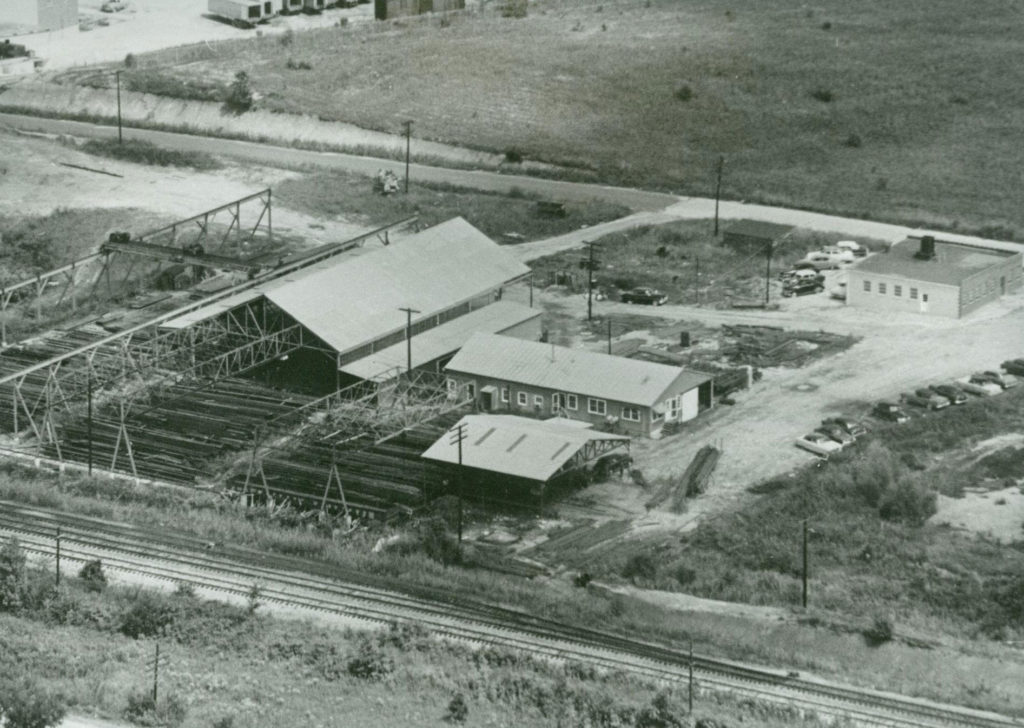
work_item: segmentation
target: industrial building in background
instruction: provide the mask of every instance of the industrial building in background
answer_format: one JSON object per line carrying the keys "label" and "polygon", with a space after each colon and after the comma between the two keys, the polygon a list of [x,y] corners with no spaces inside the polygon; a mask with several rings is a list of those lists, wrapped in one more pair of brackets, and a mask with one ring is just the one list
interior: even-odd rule
{"label": "industrial building in background", "polygon": [[1,0],[0,5],[0,33],[33,33],[57,30],[78,26],[78,0]]}
{"label": "industrial building in background", "polygon": [[938,240],[932,235],[910,237],[893,245],[888,252],[870,256],[848,271],[847,304],[887,312],[904,311],[951,318],[960,318],[1007,293],[1017,290],[1022,285],[1022,253],[990,246]]}
{"label": "industrial building in background", "polygon": [[702,411],[713,406],[713,381],[709,375],[673,366],[479,332],[465,344],[444,369],[452,392],[467,389],[483,410],[544,418],[564,417],[599,425],[613,425],[626,434],[658,438],[667,424],[692,420]]}
{"label": "industrial building in background", "polygon": [[423,14],[433,12],[443,12],[465,9],[465,0],[374,0],[374,15],[377,20],[385,20],[403,16]]}

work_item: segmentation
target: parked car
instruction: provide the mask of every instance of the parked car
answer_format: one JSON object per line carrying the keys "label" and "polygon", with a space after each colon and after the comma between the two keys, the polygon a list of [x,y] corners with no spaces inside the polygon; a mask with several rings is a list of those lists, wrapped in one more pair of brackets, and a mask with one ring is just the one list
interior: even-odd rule
{"label": "parked car", "polygon": [[820,252],[830,255],[838,257],[841,263],[852,263],[855,258],[853,251],[834,245],[830,245],[826,246],[823,246]]}
{"label": "parked car", "polygon": [[822,425],[829,426],[837,426],[841,428],[846,432],[855,438],[867,433],[867,428],[861,423],[848,417],[842,416],[836,416],[822,420]]}
{"label": "parked car", "polygon": [[833,441],[839,443],[842,448],[855,442],[855,438],[843,428],[837,425],[827,425],[823,424],[815,431],[826,435]]}
{"label": "parked car", "polygon": [[1014,359],[1005,362],[1001,365],[1002,369],[1011,374],[1017,376],[1024,376],[1024,359]]}
{"label": "parked car", "polygon": [[782,272],[779,277],[784,284],[788,282],[808,280],[815,280],[823,283],[825,279],[824,275],[814,268],[810,268],[795,268]]}
{"label": "parked car", "polygon": [[823,433],[815,431],[795,440],[796,446],[818,455],[826,458],[833,453],[838,452],[842,449],[841,445]]}
{"label": "parked car", "polygon": [[783,284],[782,297],[788,297],[819,293],[824,290],[824,283],[815,277],[798,277],[800,278],[790,279]]}
{"label": "parked car", "polygon": [[867,248],[855,241],[849,240],[844,240],[836,243],[836,247],[841,249],[848,250],[856,257],[863,257],[867,255]]}
{"label": "parked car", "polygon": [[953,404],[957,405],[966,403],[969,399],[963,390],[952,384],[930,385],[929,390],[944,397]]}
{"label": "parked car", "polygon": [[1004,390],[999,385],[991,381],[975,382],[969,379],[965,380],[961,380],[956,383],[959,388],[968,393],[980,396],[990,396],[999,394]]}
{"label": "parked car", "polygon": [[949,406],[950,402],[946,397],[937,394],[926,388],[922,388],[913,392],[901,394],[901,400],[905,403],[924,408],[934,410],[942,409]]}
{"label": "parked car", "polygon": [[629,291],[623,292],[620,297],[620,300],[625,303],[630,303],[660,306],[667,302],[667,295],[655,289],[646,287],[638,287]]}
{"label": "parked car", "polygon": [[888,401],[877,402],[872,410],[872,415],[883,420],[899,423],[907,422],[910,418],[904,410],[896,404]]}
{"label": "parked car", "polygon": [[1019,384],[1019,380],[1014,375],[988,370],[981,372],[977,372],[971,375],[970,380],[973,383],[980,383],[990,382],[997,385],[1003,390],[1015,387]]}
{"label": "parked car", "polygon": [[839,256],[818,251],[809,253],[805,257],[801,262],[813,265],[817,270],[830,269],[836,269],[840,268],[843,262]]}

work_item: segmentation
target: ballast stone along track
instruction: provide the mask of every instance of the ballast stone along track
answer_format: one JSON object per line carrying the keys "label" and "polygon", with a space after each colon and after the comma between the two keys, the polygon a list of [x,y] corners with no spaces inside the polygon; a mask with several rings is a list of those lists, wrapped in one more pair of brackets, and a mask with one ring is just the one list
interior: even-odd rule
{"label": "ballast stone along track", "polygon": [[[179,534],[141,530],[123,524],[0,502],[0,534],[20,539],[25,549],[44,558],[54,558],[57,526],[62,534],[61,560],[84,562],[98,557],[107,568],[152,580],[189,584],[203,590],[244,598],[256,583],[262,601],[324,613],[377,625],[392,622],[417,622],[443,637],[528,651],[539,656],[575,660],[674,683],[686,679],[689,657],[683,652],[614,635],[575,627],[492,605],[459,599],[425,588],[412,588],[382,579],[325,565],[312,570],[307,561],[242,549],[217,547]],[[828,716],[846,716],[864,725],[1020,727],[1024,722],[1003,716],[830,683],[697,655],[692,664],[701,688],[727,690],[766,700],[787,703]]]}

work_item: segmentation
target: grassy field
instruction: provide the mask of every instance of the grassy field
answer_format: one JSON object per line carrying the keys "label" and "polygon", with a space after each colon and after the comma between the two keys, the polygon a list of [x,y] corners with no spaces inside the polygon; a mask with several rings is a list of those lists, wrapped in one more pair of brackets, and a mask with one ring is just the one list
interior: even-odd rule
{"label": "grassy field", "polygon": [[[724,245],[714,236],[711,220],[677,222],[655,227],[644,227],[608,235],[596,241],[600,247],[595,257],[599,263],[594,277],[598,286],[617,299],[618,292],[638,286],[652,286],[668,294],[670,303],[704,305],[727,305],[732,301],[764,300],[766,261],[761,251],[740,251]],[[777,298],[780,291],[777,274],[811,251],[841,239],[842,235],[796,230],[774,253],[772,259],[772,295]],[[558,273],[575,275],[575,290],[586,290],[586,272],[579,267],[586,253],[574,250],[532,261],[535,284],[544,286],[556,282]]]}
{"label": "grassy field", "polygon": [[198,170],[211,170],[218,169],[223,166],[210,155],[200,152],[187,152],[165,149],[151,143],[140,140],[128,140],[122,143],[112,140],[89,140],[80,146],[82,151],[98,156],[145,164],[161,166],[189,167]]}
{"label": "grassy field", "polygon": [[418,215],[421,227],[434,225],[460,215],[498,243],[513,243],[545,238],[621,217],[629,213],[627,208],[606,202],[564,203],[565,217],[544,216],[538,213],[536,200],[523,194],[509,196],[440,185],[411,184],[408,196],[402,192],[386,196],[373,192],[370,182],[366,177],[338,172],[310,173],[283,182],[274,188],[274,199],[287,207],[316,216],[342,216],[377,226],[411,215]]}
{"label": "grassy field", "polygon": [[[557,664],[494,648],[477,649],[438,640],[420,629],[394,626],[375,633],[354,633],[307,622],[282,621],[247,607],[203,602],[185,593],[163,594],[110,585],[101,592],[90,591],[80,579],[66,579],[60,590],[36,586],[18,609],[0,608],[0,674],[27,676],[47,693],[60,695],[73,712],[98,714],[138,724],[193,728],[230,725],[257,728],[303,723],[312,726],[370,725],[437,726],[446,721],[482,726],[587,724],[596,728],[655,724],[649,718],[664,718],[663,726],[681,725],[686,713],[685,687],[673,689],[617,673],[607,674],[575,663]],[[772,727],[823,725],[794,711],[703,692],[696,699],[695,717]],[[152,674],[146,667],[158,638],[163,659],[156,710],[146,704]],[[452,720],[452,701],[460,695],[465,709],[461,720]],[[47,577],[29,573],[29,580]]]}
{"label": "grassy field", "polygon": [[[139,56],[144,69],[207,82],[227,82],[238,68],[248,70],[263,107],[352,122],[366,127],[398,132],[403,119],[414,119],[416,136],[499,151],[520,149],[527,157],[599,170],[603,179],[702,194],[711,193],[717,156],[726,156],[724,188],[726,196],[1011,235],[1024,230],[1024,215],[1014,197],[1022,153],[1014,131],[1024,110],[1023,68],[1012,61],[1024,19],[1011,3],[984,0],[967,7],[955,0],[850,3],[830,0],[800,7],[784,1],[718,0],[682,4],[672,0],[581,2],[539,0],[524,20],[472,14],[424,23],[405,22],[297,33],[287,41],[270,37],[208,45]],[[308,60],[313,70],[289,70],[288,59]]]}

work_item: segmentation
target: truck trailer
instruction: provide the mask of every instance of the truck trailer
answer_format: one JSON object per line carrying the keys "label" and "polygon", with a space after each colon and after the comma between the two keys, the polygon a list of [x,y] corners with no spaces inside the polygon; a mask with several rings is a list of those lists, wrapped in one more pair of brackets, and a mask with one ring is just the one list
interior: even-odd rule
{"label": "truck trailer", "polygon": [[208,9],[211,13],[227,20],[236,26],[252,28],[258,23],[268,19],[277,13],[276,5],[281,0],[208,0]]}

